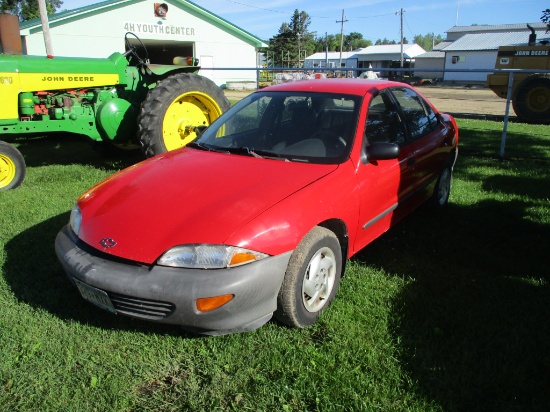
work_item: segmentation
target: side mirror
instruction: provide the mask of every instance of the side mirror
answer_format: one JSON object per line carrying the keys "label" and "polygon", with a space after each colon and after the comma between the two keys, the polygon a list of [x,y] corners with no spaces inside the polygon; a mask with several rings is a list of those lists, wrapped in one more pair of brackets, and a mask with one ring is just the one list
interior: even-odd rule
{"label": "side mirror", "polygon": [[367,147],[363,150],[362,156],[362,162],[366,164],[366,163],[378,160],[387,160],[394,159],[398,158],[400,150],[398,145],[393,143],[381,142],[373,142]]}

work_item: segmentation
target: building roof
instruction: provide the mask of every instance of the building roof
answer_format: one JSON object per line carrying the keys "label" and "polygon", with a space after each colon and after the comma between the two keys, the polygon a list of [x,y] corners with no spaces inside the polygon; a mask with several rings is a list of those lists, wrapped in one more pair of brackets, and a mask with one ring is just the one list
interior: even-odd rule
{"label": "building roof", "polygon": [[[58,26],[76,20],[84,18],[88,15],[106,12],[113,9],[130,4],[143,2],[147,0],[109,0],[74,9],[60,12],[48,16],[50,27]],[[207,21],[209,20],[227,29],[239,37],[256,47],[268,47],[265,42],[252,34],[217,15],[188,0],[171,0],[175,3],[178,3],[179,9],[189,9],[194,13],[198,14],[200,18]],[[41,20],[37,18],[20,23],[21,35],[27,35],[42,31]]]}
{"label": "building roof", "polygon": [[445,57],[445,53],[446,52],[442,51],[433,50],[422,54],[415,57],[415,59],[424,59],[433,58],[431,59],[437,58],[444,59]]}
{"label": "building roof", "polygon": [[[401,44],[394,44],[390,45],[376,45],[367,47],[356,53],[358,58],[367,58],[372,59],[377,58],[383,60],[399,60],[401,52]],[[407,59],[411,59],[426,52],[423,48],[416,44],[403,44],[403,57]]]}
{"label": "building roof", "polygon": [[[305,60],[326,60],[324,59],[332,60],[336,60],[340,59],[340,52],[339,52],[332,51],[327,53],[325,52],[318,52],[305,58],[307,59]],[[357,51],[353,51],[351,52],[342,52],[341,55],[342,59],[354,58],[357,53]]]}
{"label": "building roof", "polygon": [[529,31],[526,24],[528,24],[536,30],[547,29],[546,23],[537,22],[535,23],[510,24],[494,25],[482,25],[460,26],[455,26],[445,32],[448,33],[481,33],[500,32]]}
{"label": "building roof", "polygon": [[437,44],[433,47],[432,51],[436,51],[441,50],[453,43],[450,41],[443,41]]}
{"label": "building roof", "polygon": [[[507,46],[528,45],[528,33],[524,32],[509,32],[507,33],[481,33],[467,34],[461,37],[442,50],[446,52],[453,51],[476,51],[497,50],[501,46]],[[545,31],[537,31],[537,41],[546,40],[550,40],[550,35],[545,35]]]}

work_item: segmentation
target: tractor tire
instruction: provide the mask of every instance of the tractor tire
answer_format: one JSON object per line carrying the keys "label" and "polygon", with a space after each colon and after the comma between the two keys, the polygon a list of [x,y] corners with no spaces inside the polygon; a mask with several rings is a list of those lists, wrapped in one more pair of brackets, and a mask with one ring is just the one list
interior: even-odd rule
{"label": "tractor tire", "polygon": [[23,157],[19,151],[14,147],[6,142],[0,141],[0,191],[5,191],[19,187],[22,183],[25,177],[26,171],[26,165]]}
{"label": "tractor tire", "polygon": [[514,111],[520,120],[530,123],[534,123],[543,124],[550,123],[550,75],[546,74],[535,74],[528,77],[518,85],[512,101]]}
{"label": "tractor tire", "polygon": [[148,94],[142,105],[138,120],[138,138],[145,156],[149,157],[185,146],[196,138],[196,126],[208,126],[217,118],[230,107],[230,103],[220,88],[209,79],[196,74],[186,73],[179,73],[168,77],[159,82]]}

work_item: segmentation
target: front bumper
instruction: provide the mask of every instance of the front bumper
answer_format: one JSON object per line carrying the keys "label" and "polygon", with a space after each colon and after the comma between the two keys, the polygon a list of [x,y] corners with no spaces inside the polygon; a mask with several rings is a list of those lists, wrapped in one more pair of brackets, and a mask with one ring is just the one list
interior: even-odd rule
{"label": "front bumper", "polygon": [[[189,269],[166,267],[154,265],[148,266],[122,261],[104,254],[82,244],[67,225],[58,234],[55,241],[56,253],[70,281],[78,280],[107,293],[117,313],[156,322],[180,325],[197,333],[218,335],[252,330],[261,326],[270,319],[277,306],[277,297],[292,252],[270,257],[254,263],[234,268],[213,270]],[[196,299],[233,293],[234,298],[223,306],[208,312],[200,312],[196,306]]]}

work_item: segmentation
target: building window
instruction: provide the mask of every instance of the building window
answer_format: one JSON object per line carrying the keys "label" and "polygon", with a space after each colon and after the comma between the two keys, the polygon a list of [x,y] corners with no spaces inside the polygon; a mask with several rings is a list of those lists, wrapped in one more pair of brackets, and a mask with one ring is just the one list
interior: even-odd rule
{"label": "building window", "polygon": [[464,62],[465,60],[465,56],[452,56],[451,62],[453,63],[451,64],[455,64],[460,62]]}

